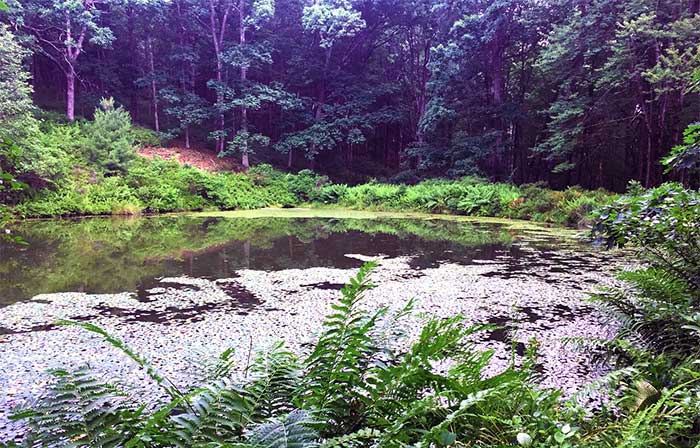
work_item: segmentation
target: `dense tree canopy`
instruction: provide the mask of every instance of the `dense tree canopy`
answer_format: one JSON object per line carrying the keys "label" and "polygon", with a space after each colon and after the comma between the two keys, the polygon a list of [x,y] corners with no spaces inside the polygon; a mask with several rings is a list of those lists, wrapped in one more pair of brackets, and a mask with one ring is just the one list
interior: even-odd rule
{"label": "dense tree canopy", "polygon": [[246,168],[250,157],[296,168],[311,167],[340,177],[371,176],[407,181],[427,176],[456,176],[475,173],[520,183],[546,180],[553,186],[577,185],[621,190],[630,178],[651,186],[667,179],[688,180],[683,165],[665,174],[659,160],[682,142],[685,128],[700,117],[700,103],[697,88],[700,59],[700,2],[696,0],[411,0],[7,0],[7,11],[1,11],[3,48],[11,48],[10,33],[35,55],[29,60],[35,101],[43,108],[64,110],[68,117],[91,115],[101,98],[113,97],[136,121],[186,145],[209,146],[222,155],[238,157]]}

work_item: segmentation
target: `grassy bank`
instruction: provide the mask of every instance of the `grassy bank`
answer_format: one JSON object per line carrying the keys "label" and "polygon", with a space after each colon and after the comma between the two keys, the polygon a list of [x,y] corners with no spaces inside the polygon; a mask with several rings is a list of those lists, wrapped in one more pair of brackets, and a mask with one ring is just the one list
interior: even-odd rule
{"label": "grassy bank", "polygon": [[535,185],[518,186],[502,183],[491,183],[474,177],[455,180],[428,180],[415,185],[397,185],[370,183],[351,187],[330,182],[327,178],[306,170],[293,174],[279,172],[266,165],[255,167],[248,173],[209,173],[170,161],[137,159],[126,173],[114,176],[102,176],[86,169],[76,169],[68,179],[55,188],[47,188],[27,197],[14,208],[20,217],[44,217],[90,215],[126,215],[183,211],[230,210],[244,210],[271,207],[295,207],[303,205],[321,207],[340,207],[359,210],[404,211],[522,219],[576,226],[586,225],[594,207],[610,202],[612,195],[602,191],[585,191],[577,188],[555,191]]}

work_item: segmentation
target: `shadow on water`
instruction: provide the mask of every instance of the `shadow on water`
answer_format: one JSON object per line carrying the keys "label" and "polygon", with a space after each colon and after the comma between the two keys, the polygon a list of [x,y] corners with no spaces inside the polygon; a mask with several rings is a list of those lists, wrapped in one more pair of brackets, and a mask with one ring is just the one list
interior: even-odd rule
{"label": "shadow on water", "polygon": [[[149,300],[148,290],[157,287],[182,288],[186,286],[162,284],[159,280],[165,277],[186,276],[217,280],[232,278],[239,269],[274,270],[319,267],[356,268],[362,261],[346,255],[357,254],[368,256],[410,256],[411,276],[421,276],[420,271],[438,266],[443,263],[474,264],[498,262],[501,268],[488,275],[509,277],[524,274],[532,268],[544,266],[553,269],[595,269],[594,263],[587,265],[586,260],[559,255],[557,250],[574,243],[546,234],[535,237],[503,225],[440,220],[383,218],[379,219],[286,218],[209,218],[178,216],[163,216],[126,219],[104,218],[34,221],[25,222],[17,230],[29,242],[27,246],[10,245],[0,242],[0,307],[44,293],[65,292],[111,293],[127,291],[136,292],[139,300]],[[255,299],[233,286],[220,285],[241,303],[254,303]],[[124,317],[137,320],[159,320],[168,316],[132,314]],[[206,311],[194,307],[186,310],[161,310],[160,313],[182,313],[194,315]],[[340,289],[341,284],[308,285],[323,289]],[[125,311],[104,308],[103,313],[129,313]]]}

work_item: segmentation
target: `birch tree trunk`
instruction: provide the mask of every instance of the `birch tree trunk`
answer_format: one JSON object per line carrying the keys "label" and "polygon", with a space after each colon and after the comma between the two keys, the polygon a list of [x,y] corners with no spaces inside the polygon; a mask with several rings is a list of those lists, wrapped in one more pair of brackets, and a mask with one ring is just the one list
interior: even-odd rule
{"label": "birch tree trunk", "polygon": [[160,132],[159,119],[159,107],[157,93],[157,89],[155,77],[155,71],[154,56],[153,51],[152,40],[149,39],[148,44],[149,61],[151,76],[151,89],[153,110],[154,120],[154,127],[156,132]]}
{"label": "birch tree trunk", "polygon": [[[245,0],[239,0],[238,8],[239,16],[239,43],[242,50],[246,42],[245,10]],[[244,103],[241,109],[241,120],[240,131],[244,133],[247,137],[248,127],[247,107]],[[242,152],[241,161],[244,170],[247,171],[250,165],[249,162],[248,148],[246,143]],[[240,76],[241,84],[245,90],[245,84],[247,80],[247,67],[244,62],[240,70]]]}
{"label": "birch tree trunk", "polygon": [[70,66],[68,71],[65,73],[66,77],[66,111],[67,117],[69,121],[74,121],[75,117],[75,72],[72,66]]}

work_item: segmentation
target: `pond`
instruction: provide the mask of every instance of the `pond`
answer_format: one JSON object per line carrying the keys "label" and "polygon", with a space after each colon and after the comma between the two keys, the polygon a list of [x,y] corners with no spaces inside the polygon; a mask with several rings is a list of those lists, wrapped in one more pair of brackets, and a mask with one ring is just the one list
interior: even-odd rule
{"label": "pond", "polygon": [[21,431],[6,419],[11,408],[38,393],[46,382],[45,369],[88,363],[106,375],[135,383],[152,392],[142,373],[116,351],[80,329],[54,326],[59,318],[94,322],[120,337],[178,383],[187,384],[197,359],[233,346],[243,365],[251,349],[283,338],[294,350],[305,351],[343,283],[368,259],[380,260],[373,278],[377,284],[364,301],[366,308],[400,308],[409,299],[415,299],[415,312],[441,316],[464,314],[468,323],[492,323],[498,327],[482,333],[474,340],[478,348],[496,350],[494,372],[521,356],[533,338],[541,343],[538,371],[543,387],[557,386],[573,391],[602,373],[589,354],[564,346],[564,338],[608,336],[612,329],[586,299],[587,291],[612,282],[612,270],[626,261],[621,254],[600,251],[577,238],[575,232],[518,222],[419,215],[294,209],[262,211],[160,216],[124,219],[106,218],[26,221],[16,229],[29,242],[28,246],[0,245],[0,391],[0,441]]}

